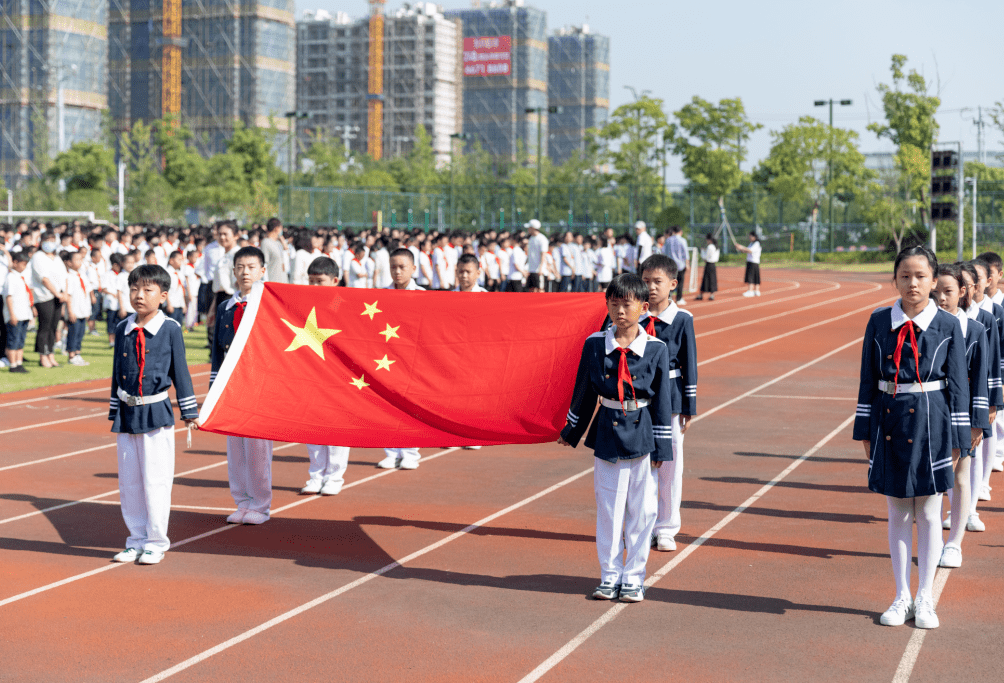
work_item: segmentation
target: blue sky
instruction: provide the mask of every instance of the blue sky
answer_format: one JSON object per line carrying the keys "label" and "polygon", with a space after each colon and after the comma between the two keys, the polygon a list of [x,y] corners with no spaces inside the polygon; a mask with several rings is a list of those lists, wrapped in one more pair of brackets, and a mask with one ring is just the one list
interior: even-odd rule
{"label": "blue sky", "polygon": [[[961,140],[967,150],[976,150],[976,108],[1004,100],[1001,56],[995,31],[1004,17],[1004,2],[957,0],[949,3],[926,0],[845,0],[823,3],[788,0],[692,2],[625,0],[533,0],[526,3],[548,11],[548,30],[588,21],[591,30],[611,37],[611,110],[631,99],[629,85],[663,99],[670,114],[695,95],[714,100],[725,97],[741,97],[752,119],[765,125],[750,141],[750,156],[755,161],[770,152],[770,132],[809,114],[827,120],[827,108],[812,106],[816,99],[852,99],[852,107],[835,107],[834,124],[859,131],[862,152],[890,151],[892,146],[865,129],[868,122],[883,119],[876,84],[890,81],[890,56],[896,52],[909,56],[909,64],[928,77],[932,92],[940,91],[942,100],[940,141]],[[348,12],[352,17],[364,16],[369,8],[365,0],[297,0],[297,11],[316,9]],[[991,154],[1004,152],[1002,134],[986,125],[986,146]],[[682,182],[678,160],[670,162],[669,182]],[[446,9],[470,7],[469,1],[442,2]],[[388,11],[401,6],[399,0],[388,0]]]}

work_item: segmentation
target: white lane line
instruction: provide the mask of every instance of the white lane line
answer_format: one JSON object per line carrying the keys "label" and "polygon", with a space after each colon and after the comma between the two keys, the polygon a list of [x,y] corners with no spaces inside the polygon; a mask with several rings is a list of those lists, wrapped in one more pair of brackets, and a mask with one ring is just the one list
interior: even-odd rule
{"label": "white lane line", "polygon": [[[893,683],[907,683],[910,679],[920,653],[921,648],[928,630],[926,629],[915,628],[908,642],[893,679]],[[933,588],[933,599],[936,607],[952,570],[944,568],[938,568]]]}
{"label": "white lane line", "polygon": [[856,315],[867,310],[873,310],[875,307],[893,299],[890,298],[879,302],[876,304],[870,304],[864,307],[856,309],[841,315],[830,317],[822,321],[805,326],[734,350],[697,363],[698,367],[732,356],[775,341],[849,317]]}
{"label": "white lane line", "polygon": [[759,317],[751,321],[740,323],[694,335],[698,339],[734,329],[741,328],[746,328],[752,325],[787,316],[791,314],[818,308],[823,305],[830,305],[837,302],[875,292],[881,289],[881,285],[875,284],[873,288],[850,294],[841,297],[830,299],[780,313],[764,317]]}
{"label": "white lane line", "polygon": [[847,401],[857,401],[856,397],[838,396],[810,396],[780,395],[758,394],[751,397],[754,398],[779,399],[802,400],[824,400]]}
{"label": "white lane line", "polygon": [[[796,299],[806,299],[813,296],[833,291],[841,287],[840,283],[813,281],[811,282],[821,284],[827,283],[833,285],[822,289],[781,298],[764,301],[765,295],[756,302],[730,309],[708,314],[701,314],[695,313],[695,320],[703,320],[721,316],[734,314],[757,309],[761,309],[765,306],[772,305]],[[787,288],[780,290],[775,290],[775,293],[783,291],[787,289],[798,289],[798,286],[791,288]],[[739,298],[724,300],[740,302]]]}
{"label": "white lane line", "polygon": [[[179,505],[171,505],[172,510],[193,510],[202,511],[223,512],[232,513],[234,509],[233,507],[213,507],[201,506]],[[98,504],[112,506],[121,506],[121,501],[101,500],[96,500],[91,502],[94,504]]]}
{"label": "white lane line", "polygon": [[[18,400],[5,403],[0,403],[0,408],[39,402],[76,396],[94,393],[108,392],[110,388],[106,385],[99,388],[69,392],[52,396],[40,396],[35,398]],[[206,372],[194,373],[190,375],[193,378],[211,374],[207,370]]]}
{"label": "white lane line", "polygon": [[466,535],[472,531],[533,502],[591,473],[594,468],[588,468],[506,508],[490,515],[442,539],[328,593],[284,613],[264,623],[157,674],[144,680],[142,683],[156,683],[164,680],[280,624],[385,574]]}
{"label": "white lane line", "polygon": [[[770,489],[783,480],[798,466],[821,449],[853,422],[856,416],[852,415],[796,460],[789,464],[785,469],[712,527],[688,545],[674,558],[646,580],[645,584],[648,589],[665,576],[710,539],[765,495]],[[519,683],[534,683],[565,659],[600,629],[615,618],[627,607],[627,603],[618,603],[610,608],[590,625],[527,675],[521,679]]]}
{"label": "white lane line", "polygon": [[[128,564],[115,563],[111,562],[104,566],[45,585],[5,599],[0,600],[1,607],[56,588],[123,566]],[[228,524],[171,544],[172,549],[215,535],[240,526]],[[273,510],[270,514],[273,516],[289,509],[314,501],[330,497],[324,496],[309,496]],[[390,469],[369,477],[351,483],[344,486],[342,490],[400,471],[395,469]],[[423,456],[422,460],[426,462],[458,450],[458,446],[427,456]],[[199,469],[208,469],[215,466],[226,464],[225,462]],[[64,507],[86,501],[77,501],[78,502],[56,507]],[[299,444],[288,444],[280,448],[292,447]]]}
{"label": "white lane line", "polygon": [[[792,280],[778,280],[779,283],[790,283],[790,286],[769,290],[763,293],[761,299],[785,292],[801,288],[801,282]],[[739,297],[735,298],[717,299],[713,301],[702,301],[701,308],[708,308],[712,305],[734,303],[742,303],[745,299]],[[712,314],[704,317],[711,317],[743,310],[753,307],[748,305],[718,313]],[[740,291],[744,291],[749,288],[744,285],[740,287],[727,290],[722,290],[721,293]],[[816,283],[821,282],[816,280],[806,281],[808,283]],[[767,302],[773,304],[786,299]],[[695,295],[698,292],[690,292]]]}
{"label": "white lane line", "polygon": [[[5,434],[30,430],[33,429],[87,419],[99,416],[107,416],[110,410],[106,409],[105,410],[75,417],[52,421],[32,424],[0,431],[0,435]],[[208,394],[204,393],[195,395],[196,398],[203,398]],[[176,403],[172,402],[172,410]]]}

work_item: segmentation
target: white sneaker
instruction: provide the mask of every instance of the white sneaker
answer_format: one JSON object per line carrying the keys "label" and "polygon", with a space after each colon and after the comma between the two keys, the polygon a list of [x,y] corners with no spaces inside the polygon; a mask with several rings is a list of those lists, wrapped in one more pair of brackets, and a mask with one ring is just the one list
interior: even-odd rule
{"label": "white sneaker", "polygon": [[988,486],[984,485],[981,488],[978,498],[979,501],[991,501],[991,497],[990,490]]}
{"label": "white sneaker", "polygon": [[746,291],[741,295],[746,298],[750,298],[754,296],[754,293],[750,291]]}
{"label": "white sneaker", "polygon": [[957,545],[951,544],[945,544],[939,564],[940,567],[949,568],[957,568],[961,567],[962,561],[961,549]]}
{"label": "white sneaker", "polygon": [[914,617],[915,611],[915,606],[913,600],[906,598],[899,598],[881,615],[880,624],[888,626],[901,626],[908,620]]}
{"label": "white sneaker", "polygon": [[113,562],[124,563],[136,562],[142,552],[136,548],[126,548],[126,549],[116,554],[113,558]]}
{"label": "white sneaker", "polygon": [[402,459],[399,468],[403,470],[416,470],[419,466],[419,460]]}
{"label": "white sneaker", "polygon": [[301,494],[316,494],[320,492],[324,482],[320,479],[311,478],[300,491]]}
{"label": "white sneaker", "polygon": [[6,357],[2,357],[1,359],[0,357],[0,367],[10,367],[10,362]]}
{"label": "white sneaker", "polygon": [[138,564],[147,565],[154,565],[160,563],[164,557],[165,553],[153,550],[145,550],[139,557]]}
{"label": "white sneaker", "polygon": [[757,297],[761,296],[761,292],[759,291],[755,291],[754,294]]}
{"label": "white sneaker", "polygon": [[320,495],[335,495],[339,494],[342,488],[342,482],[334,480],[329,480],[324,482],[324,483],[320,490]]}
{"label": "white sneaker", "polygon": [[967,531],[974,532],[982,532],[986,530],[985,524],[981,520],[978,513],[972,513],[969,517],[966,525]]}
{"label": "white sneaker", "polygon": [[270,518],[268,514],[252,510],[247,510],[244,514],[242,521],[244,525],[258,525],[267,522]]}
{"label": "white sneaker", "polygon": [[943,520],[943,524],[942,525],[944,530],[950,530],[951,528],[951,520],[950,515]]}
{"label": "white sneaker", "polygon": [[665,552],[674,551],[677,549],[677,545],[673,536],[667,531],[661,531],[656,533],[656,541],[655,546],[657,550]]}
{"label": "white sneaker", "polygon": [[479,445],[477,446],[465,446],[461,448],[464,450],[479,450],[483,447]]}
{"label": "white sneaker", "polygon": [[69,360],[69,364],[76,366],[87,366],[91,364],[84,360],[81,356],[77,355]]}
{"label": "white sneaker", "polygon": [[935,611],[933,598],[928,595],[918,595],[915,607],[915,627],[923,629],[931,629],[938,628],[940,623]]}
{"label": "white sneaker", "polygon": [[992,469],[992,471],[999,472],[1004,472],[1004,460],[995,459]]}
{"label": "white sneaker", "polygon": [[676,302],[678,306],[686,306],[687,304],[686,300],[685,300],[681,298],[681,299]]}
{"label": "white sneaker", "polygon": [[384,458],[384,459],[377,463],[376,467],[383,469],[395,469],[398,465],[398,458],[391,456],[389,456]]}
{"label": "white sneaker", "polygon": [[247,510],[244,508],[238,508],[237,510],[227,517],[226,521],[230,524],[240,524],[243,522],[243,518]]}

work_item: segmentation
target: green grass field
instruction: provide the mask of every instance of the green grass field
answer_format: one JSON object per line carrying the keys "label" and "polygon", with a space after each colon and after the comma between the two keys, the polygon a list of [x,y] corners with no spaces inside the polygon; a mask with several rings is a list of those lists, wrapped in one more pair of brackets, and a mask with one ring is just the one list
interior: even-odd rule
{"label": "green grass field", "polygon": [[[104,322],[99,322],[98,331],[102,334],[96,337],[86,334],[83,339],[81,354],[84,359],[90,362],[90,366],[78,367],[69,364],[67,357],[57,352],[56,357],[59,367],[49,369],[38,366],[38,354],[34,352],[35,332],[28,332],[25,348],[25,367],[29,370],[28,374],[10,373],[7,368],[0,368],[0,393],[4,393],[97,379],[103,379],[111,377],[112,359],[112,351],[108,345]],[[208,363],[208,349],[204,348],[206,344],[206,336],[204,327],[198,327],[193,334],[185,333],[186,355],[189,366]]]}

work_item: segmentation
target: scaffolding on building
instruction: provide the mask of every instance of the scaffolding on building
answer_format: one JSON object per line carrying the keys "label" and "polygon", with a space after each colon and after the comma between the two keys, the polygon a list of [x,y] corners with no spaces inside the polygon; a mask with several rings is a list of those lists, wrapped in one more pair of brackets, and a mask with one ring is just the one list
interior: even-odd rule
{"label": "scaffolding on building", "polygon": [[585,155],[586,132],[590,129],[602,127],[607,121],[609,109],[609,38],[591,33],[587,25],[561,29],[549,38],[549,69],[548,90],[549,106],[561,109],[550,117],[549,156],[555,164],[563,163],[576,152]]}

